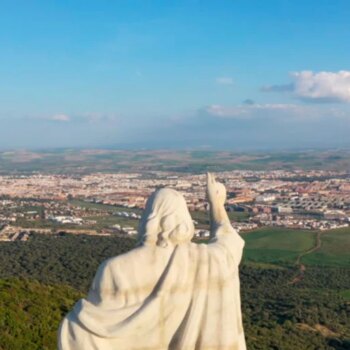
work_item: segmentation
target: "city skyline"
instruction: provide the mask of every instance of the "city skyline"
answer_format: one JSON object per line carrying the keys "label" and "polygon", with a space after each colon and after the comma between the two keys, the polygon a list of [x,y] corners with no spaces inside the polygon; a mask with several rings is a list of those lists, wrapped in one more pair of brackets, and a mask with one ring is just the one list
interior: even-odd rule
{"label": "city skyline", "polygon": [[24,1],[14,2],[5,1],[1,4],[0,21],[0,149],[74,147],[239,149],[244,150],[319,148],[350,148],[350,60],[349,27],[350,4],[346,1],[274,1],[175,1],[170,4],[159,1],[115,1],[79,1],[74,4],[64,1],[54,5],[40,0],[29,3]]}

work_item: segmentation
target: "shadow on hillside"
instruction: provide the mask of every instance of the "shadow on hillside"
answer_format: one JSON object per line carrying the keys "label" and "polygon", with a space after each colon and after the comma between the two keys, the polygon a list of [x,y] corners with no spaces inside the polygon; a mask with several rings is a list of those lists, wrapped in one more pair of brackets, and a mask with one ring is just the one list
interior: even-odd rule
{"label": "shadow on hillside", "polygon": [[329,338],[328,345],[332,347],[336,350],[349,350],[350,348],[350,339],[341,340],[337,339],[330,339]]}

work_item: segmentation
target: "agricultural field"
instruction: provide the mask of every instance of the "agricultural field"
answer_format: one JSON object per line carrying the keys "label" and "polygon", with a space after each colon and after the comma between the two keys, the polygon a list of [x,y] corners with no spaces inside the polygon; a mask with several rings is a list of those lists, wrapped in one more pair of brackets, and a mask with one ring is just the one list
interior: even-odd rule
{"label": "agricultural field", "polygon": [[320,237],[321,241],[321,247],[315,251],[302,257],[301,262],[308,265],[329,266],[339,266],[350,267],[350,228],[341,228],[341,229],[326,231],[322,233]]}
{"label": "agricultural field", "polygon": [[94,172],[103,172],[162,171],[172,171],[186,173],[203,173],[210,171],[285,169],[332,169],[336,170],[349,169],[349,151],[342,151],[341,156],[337,150],[288,152],[273,152],[269,153],[251,152],[216,151],[210,150],[203,151],[187,150],[178,151],[164,150],[128,150],[106,149],[52,149],[34,152],[26,150],[0,152],[0,174],[12,174],[37,172],[61,174],[84,174]]}
{"label": "agricultural field", "polygon": [[241,234],[246,243],[244,253],[244,261],[249,262],[254,262],[278,264],[294,264],[301,253],[310,249],[315,245],[316,235],[315,231],[301,230],[296,230],[280,228],[264,228]]}

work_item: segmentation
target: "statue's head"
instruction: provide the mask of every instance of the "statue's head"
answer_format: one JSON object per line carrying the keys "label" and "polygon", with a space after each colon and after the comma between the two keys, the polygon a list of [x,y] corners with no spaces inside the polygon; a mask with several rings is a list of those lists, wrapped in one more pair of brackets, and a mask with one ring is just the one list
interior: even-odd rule
{"label": "statue's head", "polygon": [[189,242],[192,238],[194,234],[194,226],[183,195],[176,191],[168,188],[163,188],[158,190],[157,190],[148,198],[144,212],[140,222],[138,236],[139,234],[139,242],[145,244],[157,245],[165,248],[169,243],[174,245]]}

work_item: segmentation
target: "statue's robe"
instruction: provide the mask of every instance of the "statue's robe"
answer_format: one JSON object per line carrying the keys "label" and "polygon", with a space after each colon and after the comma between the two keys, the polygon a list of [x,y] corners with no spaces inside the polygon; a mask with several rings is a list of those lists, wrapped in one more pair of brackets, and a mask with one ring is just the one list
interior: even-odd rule
{"label": "statue's robe", "polygon": [[242,324],[239,275],[238,267],[241,259],[244,242],[231,226],[225,225],[218,229],[214,241],[208,244],[200,244],[188,243],[163,247],[145,245],[120,256],[107,260],[99,267],[87,298],[79,300],[74,308],[64,319],[59,330],[59,349],[64,350],[154,350],[174,349],[183,350],[242,350],[246,349]]}

